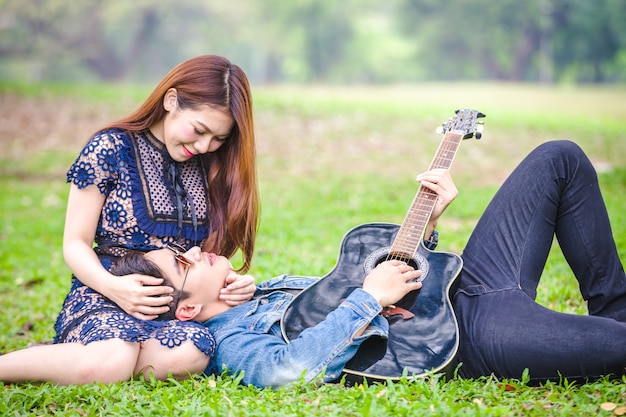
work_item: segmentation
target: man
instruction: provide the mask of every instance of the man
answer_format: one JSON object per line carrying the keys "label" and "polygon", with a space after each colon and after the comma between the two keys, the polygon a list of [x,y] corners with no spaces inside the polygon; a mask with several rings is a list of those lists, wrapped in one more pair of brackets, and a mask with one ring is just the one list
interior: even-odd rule
{"label": "man", "polygon": [[[400,261],[388,261],[380,264],[366,276],[362,287],[353,291],[340,306],[317,325],[304,331],[295,339],[287,343],[282,336],[280,328],[282,313],[296,293],[315,282],[315,278],[280,276],[260,284],[251,301],[234,307],[219,298],[223,290],[236,274],[227,258],[210,253],[202,252],[198,246],[187,250],[174,246],[146,253],[134,252],[122,258],[123,264],[117,265],[116,274],[135,272],[161,276],[167,279],[164,284],[175,287],[173,311],[175,318],[185,321],[194,320],[204,322],[216,337],[216,353],[205,373],[220,373],[224,371],[243,372],[242,383],[263,387],[277,387],[296,381],[302,377],[308,382],[324,372],[325,380],[337,379],[345,365],[365,339],[373,335],[385,337],[388,331],[388,322],[379,315],[383,308],[394,304],[411,291],[421,288],[421,283],[414,282],[422,273]],[[162,273],[155,273],[154,266]]]}

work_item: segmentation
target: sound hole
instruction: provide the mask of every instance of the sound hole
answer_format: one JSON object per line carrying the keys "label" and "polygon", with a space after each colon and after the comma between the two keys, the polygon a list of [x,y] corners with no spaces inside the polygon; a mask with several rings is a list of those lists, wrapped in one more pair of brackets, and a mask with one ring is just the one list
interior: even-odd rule
{"label": "sound hole", "polygon": [[385,261],[394,259],[402,261],[415,269],[422,271],[422,275],[415,281],[422,282],[426,277],[429,270],[429,265],[425,257],[418,253],[411,257],[410,255],[402,253],[391,253],[389,248],[383,248],[371,253],[366,259],[364,265],[365,273],[369,274],[376,266]]}
{"label": "sound hole", "polygon": [[[371,270],[381,263],[389,259],[398,259],[405,262],[414,268],[422,271],[421,276],[415,281],[420,282],[427,277],[429,269],[429,264],[425,257],[418,252],[416,252],[413,257],[406,254],[391,253],[390,247],[385,247],[372,252],[365,260],[364,265],[365,273],[369,274]],[[395,305],[406,310],[412,310],[416,303],[421,290],[417,290],[409,293],[399,301]]]}
{"label": "sound hole", "polygon": [[398,260],[404,262],[413,268],[417,270],[421,269],[421,265],[419,265],[416,259],[406,254],[398,253],[390,253],[389,255],[383,258],[379,259],[376,265],[384,261],[389,260]]}

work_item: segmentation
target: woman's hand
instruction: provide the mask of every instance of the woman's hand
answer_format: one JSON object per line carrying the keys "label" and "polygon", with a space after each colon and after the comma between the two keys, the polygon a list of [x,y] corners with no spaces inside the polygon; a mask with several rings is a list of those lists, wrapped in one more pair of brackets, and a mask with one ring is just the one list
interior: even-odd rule
{"label": "woman's hand", "polygon": [[234,306],[244,303],[250,300],[256,290],[255,279],[250,275],[241,275],[237,274],[233,271],[226,279],[226,286],[221,290],[220,299],[224,301],[229,305]]}
{"label": "woman's hand", "polygon": [[416,180],[421,182],[424,187],[436,193],[438,198],[430,218],[426,233],[426,237],[430,236],[430,233],[434,230],[439,218],[449,205],[458,196],[458,191],[451,177],[449,170],[443,169],[434,169],[418,175]]}
{"label": "woman's hand", "polygon": [[170,310],[168,304],[172,302],[173,298],[170,294],[175,290],[171,287],[166,285],[162,285],[163,279],[144,275],[132,274],[133,275],[115,276],[110,280],[111,284],[110,299],[129,315],[142,320],[154,320],[161,314],[165,313]]}

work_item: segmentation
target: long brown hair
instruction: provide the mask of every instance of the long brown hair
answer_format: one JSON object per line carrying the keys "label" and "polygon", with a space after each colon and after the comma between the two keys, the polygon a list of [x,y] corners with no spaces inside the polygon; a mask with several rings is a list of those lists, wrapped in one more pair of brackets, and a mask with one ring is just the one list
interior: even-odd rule
{"label": "long brown hair", "polygon": [[216,152],[203,155],[209,161],[208,188],[210,231],[202,250],[220,254],[230,258],[240,249],[242,253],[243,264],[239,270],[246,271],[250,268],[259,220],[259,197],[256,173],[256,154],[251,92],[247,77],[243,70],[224,57],[213,55],[203,55],[184,61],[169,72],[157,86],[142,105],[132,114],[112,124],[104,129],[117,128],[135,132],[142,131],[161,121],[165,116],[166,112],[163,106],[163,98],[170,88],[176,88],[179,108],[184,109],[206,105],[229,111],[234,120],[234,126],[228,139]]}

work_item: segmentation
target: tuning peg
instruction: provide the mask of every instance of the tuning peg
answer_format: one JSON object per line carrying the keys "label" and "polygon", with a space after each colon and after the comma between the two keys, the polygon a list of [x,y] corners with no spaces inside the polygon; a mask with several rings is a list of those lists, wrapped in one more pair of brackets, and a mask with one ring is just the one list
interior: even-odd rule
{"label": "tuning peg", "polygon": [[477,123],[475,131],[475,138],[478,140],[482,138],[482,134],[484,129],[484,124],[479,122],[480,123]]}
{"label": "tuning peg", "polygon": [[435,131],[437,135],[438,134],[444,134],[445,132],[445,125],[444,125],[437,127]]}

